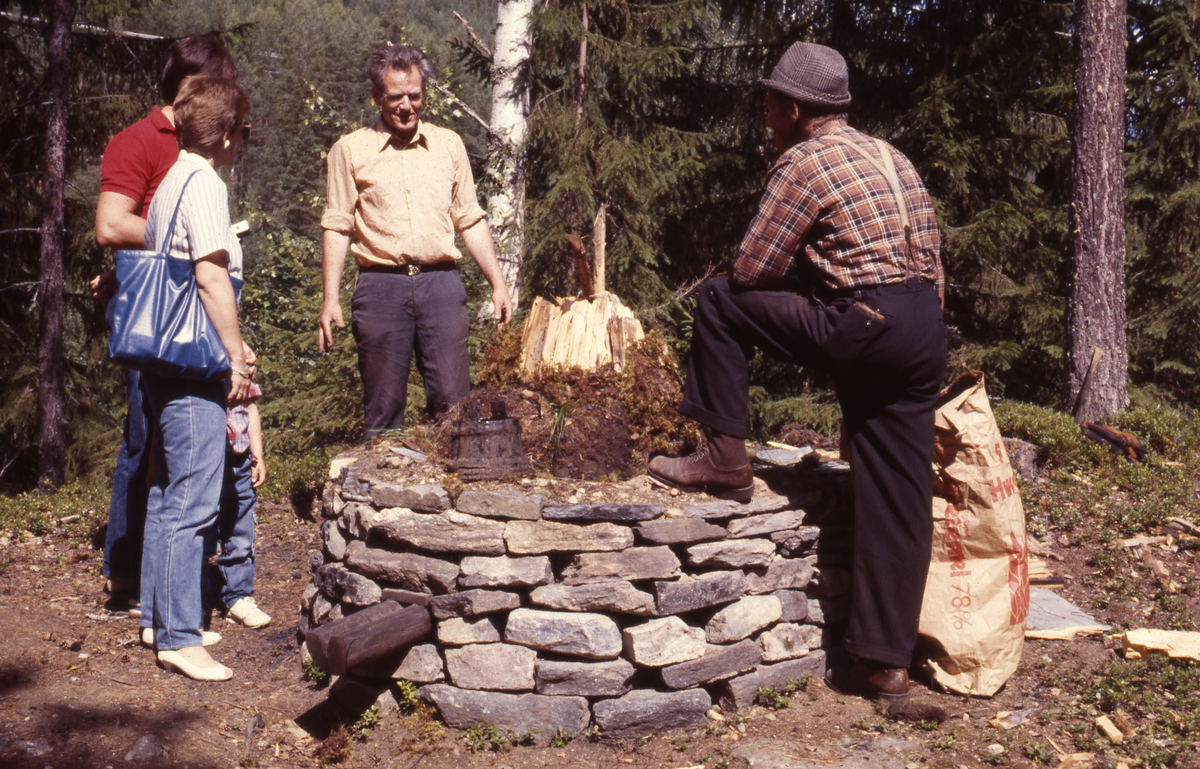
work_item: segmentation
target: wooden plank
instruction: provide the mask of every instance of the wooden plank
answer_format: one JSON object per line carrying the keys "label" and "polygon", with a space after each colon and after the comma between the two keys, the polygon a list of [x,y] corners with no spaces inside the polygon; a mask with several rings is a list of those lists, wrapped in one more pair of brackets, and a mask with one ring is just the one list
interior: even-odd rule
{"label": "wooden plank", "polygon": [[[379,611],[370,620],[353,629],[338,630],[330,634],[324,657],[328,666],[321,668],[332,675],[341,675],[350,669],[360,667],[394,653],[402,647],[407,646],[429,634],[432,626],[429,610],[424,606],[412,605],[402,608],[398,611]],[[351,617],[359,616],[376,607],[370,607]]]}

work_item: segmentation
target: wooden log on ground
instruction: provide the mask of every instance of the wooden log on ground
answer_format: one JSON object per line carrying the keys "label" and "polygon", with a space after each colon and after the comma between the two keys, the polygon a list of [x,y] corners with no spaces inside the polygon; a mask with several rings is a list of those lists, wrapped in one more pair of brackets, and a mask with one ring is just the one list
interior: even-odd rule
{"label": "wooden log on ground", "polygon": [[421,605],[402,606],[392,601],[385,601],[337,621],[311,631],[306,638],[309,653],[316,665],[329,675],[344,675],[347,670],[360,667],[390,655],[424,637],[430,633],[432,626],[429,610]]}

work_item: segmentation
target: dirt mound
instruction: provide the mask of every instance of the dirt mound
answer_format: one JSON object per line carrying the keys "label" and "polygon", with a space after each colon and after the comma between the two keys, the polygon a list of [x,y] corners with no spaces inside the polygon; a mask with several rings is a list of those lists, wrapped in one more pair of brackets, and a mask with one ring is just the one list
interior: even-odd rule
{"label": "dirt mound", "polygon": [[675,363],[665,343],[652,334],[630,349],[625,369],[619,372],[611,365],[590,373],[577,368],[542,369],[532,379],[522,380],[518,375],[519,333],[515,330],[499,335],[487,348],[478,384],[465,401],[452,409],[426,434],[433,449],[446,458],[451,457],[451,434],[465,407],[477,406],[481,414],[490,414],[492,401],[503,401],[510,417],[520,422],[522,442],[535,471],[549,473],[557,477],[591,480],[627,478],[642,472],[648,459],[653,453],[691,450],[699,437],[695,425],[677,414],[681,391]]}

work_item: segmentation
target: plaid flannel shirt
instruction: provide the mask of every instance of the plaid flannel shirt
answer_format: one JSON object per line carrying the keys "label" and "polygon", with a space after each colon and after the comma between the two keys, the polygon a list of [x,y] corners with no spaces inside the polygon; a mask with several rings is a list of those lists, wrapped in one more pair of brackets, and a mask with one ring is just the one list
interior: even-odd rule
{"label": "plaid flannel shirt", "polygon": [[[250,450],[249,423],[248,411],[245,404],[227,408],[227,438],[232,451],[238,455]],[[253,401],[262,396],[262,389],[252,380],[250,384],[249,400]]]}
{"label": "plaid flannel shirt", "polygon": [[939,233],[932,202],[913,165],[895,150],[891,154],[907,206],[911,228],[914,261],[910,264],[898,207],[890,183],[872,164],[848,147],[825,138],[837,134],[865,148],[872,158],[881,159],[873,139],[839,122],[785,152],[773,166],[756,215],[741,244],[735,264],[733,280],[736,285],[761,289],[823,286],[836,290],[897,283],[906,279],[906,269],[935,283],[940,298],[944,295],[944,275],[939,256]]}

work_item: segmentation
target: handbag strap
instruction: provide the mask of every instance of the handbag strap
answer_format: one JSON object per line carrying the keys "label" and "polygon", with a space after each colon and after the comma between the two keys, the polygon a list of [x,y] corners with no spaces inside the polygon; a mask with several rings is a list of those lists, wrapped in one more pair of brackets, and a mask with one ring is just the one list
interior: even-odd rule
{"label": "handbag strap", "polygon": [[890,186],[897,205],[901,224],[905,236],[906,260],[903,266],[906,279],[914,275],[919,275],[920,271],[912,244],[912,231],[905,199],[899,181],[889,147],[883,140],[876,138],[874,142],[881,156],[883,164],[871,156],[863,147],[841,136],[825,136],[829,140],[844,145],[859,154],[882,174]]}
{"label": "handbag strap", "polygon": [[171,219],[168,232],[162,246],[158,249],[160,253],[169,253],[170,244],[173,238],[173,234],[178,214],[182,203],[182,199],[188,185],[192,179],[200,171],[193,171],[187,178],[182,188],[174,211]]}

